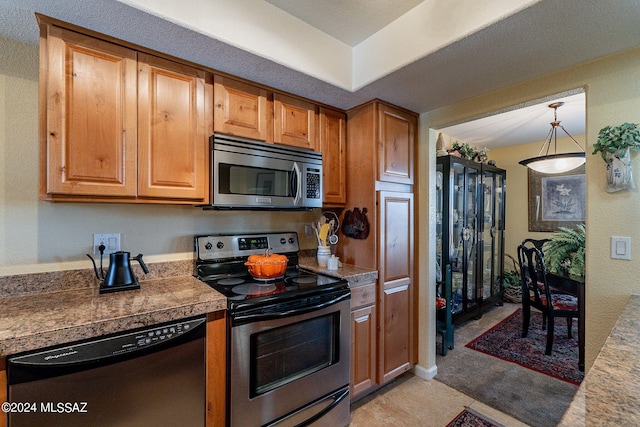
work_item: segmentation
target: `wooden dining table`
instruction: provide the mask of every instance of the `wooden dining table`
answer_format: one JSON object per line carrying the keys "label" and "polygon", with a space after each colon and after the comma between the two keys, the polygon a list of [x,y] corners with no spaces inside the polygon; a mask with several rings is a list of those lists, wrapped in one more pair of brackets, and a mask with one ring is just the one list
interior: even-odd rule
{"label": "wooden dining table", "polygon": [[584,276],[577,276],[573,275],[547,272],[547,281],[549,285],[558,289],[563,292],[577,297],[579,313],[578,324],[579,365],[580,371],[584,371],[585,367],[585,280]]}

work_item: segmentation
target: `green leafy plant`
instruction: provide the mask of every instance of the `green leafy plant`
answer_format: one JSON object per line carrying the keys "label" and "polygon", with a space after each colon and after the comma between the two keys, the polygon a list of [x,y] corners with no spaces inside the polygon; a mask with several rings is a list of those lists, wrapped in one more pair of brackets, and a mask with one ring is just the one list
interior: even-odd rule
{"label": "green leafy plant", "polygon": [[586,229],[585,224],[579,224],[576,229],[572,229],[560,227],[559,231],[553,233],[550,240],[544,244],[543,249],[545,265],[548,271],[558,273],[566,273],[579,276],[584,276],[585,270]]}
{"label": "green leafy plant", "polygon": [[606,161],[606,153],[614,153],[618,150],[628,148],[632,151],[640,152],[640,130],[638,124],[626,122],[618,126],[606,126],[600,130],[592,154],[600,153],[602,158]]}
{"label": "green leafy plant", "polygon": [[456,142],[453,143],[452,147],[452,151],[458,151],[462,157],[467,159],[469,160],[473,160],[477,153],[477,150],[468,144],[466,143],[460,143],[456,141]]}

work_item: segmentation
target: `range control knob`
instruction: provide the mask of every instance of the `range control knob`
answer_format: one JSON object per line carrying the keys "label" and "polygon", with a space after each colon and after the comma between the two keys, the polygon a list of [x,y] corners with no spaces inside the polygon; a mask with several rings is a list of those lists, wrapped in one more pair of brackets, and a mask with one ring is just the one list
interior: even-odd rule
{"label": "range control knob", "polygon": [[290,244],[294,244],[295,241],[294,238],[290,237],[288,241]]}
{"label": "range control knob", "polygon": [[218,243],[216,245],[217,248],[220,249],[224,248],[224,243],[222,241],[218,241]]}
{"label": "range control knob", "polygon": [[208,241],[205,245],[205,249],[207,250],[211,250],[212,248],[212,244],[209,242]]}
{"label": "range control knob", "polygon": [[280,244],[284,245],[286,243],[286,239],[285,238],[281,238],[280,240]]}

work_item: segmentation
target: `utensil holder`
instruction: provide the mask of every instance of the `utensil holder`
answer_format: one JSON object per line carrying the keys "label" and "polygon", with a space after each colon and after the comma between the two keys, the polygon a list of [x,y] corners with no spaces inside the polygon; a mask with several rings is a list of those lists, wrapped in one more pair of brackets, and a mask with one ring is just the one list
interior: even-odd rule
{"label": "utensil holder", "polygon": [[319,266],[322,267],[327,267],[327,262],[328,260],[331,256],[331,250],[329,246],[318,246],[317,253],[317,261]]}

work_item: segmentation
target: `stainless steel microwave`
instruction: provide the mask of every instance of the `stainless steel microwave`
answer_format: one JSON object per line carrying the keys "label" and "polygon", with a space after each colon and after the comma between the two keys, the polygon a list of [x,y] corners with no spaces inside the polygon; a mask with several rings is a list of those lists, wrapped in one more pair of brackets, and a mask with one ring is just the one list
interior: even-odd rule
{"label": "stainless steel microwave", "polygon": [[322,154],[313,151],[218,134],[210,136],[211,154],[211,176],[210,195],[211,205],[204,207],[208,209],[309,209],[322,207]]}

